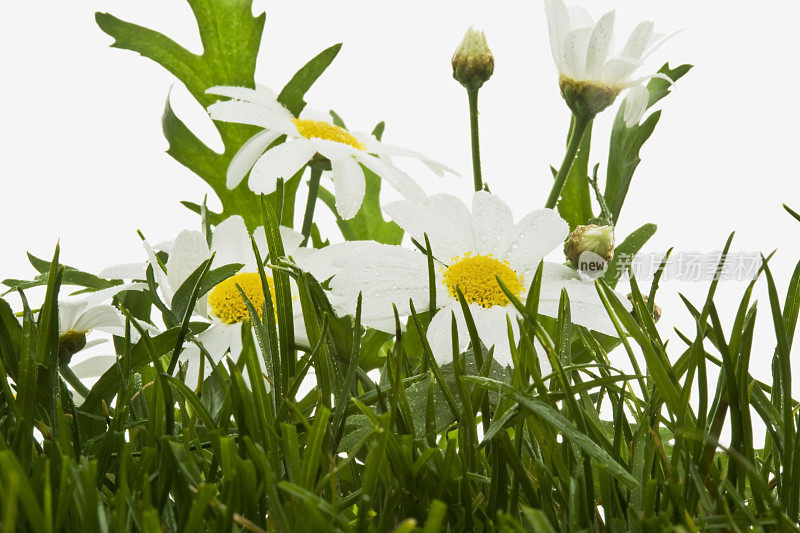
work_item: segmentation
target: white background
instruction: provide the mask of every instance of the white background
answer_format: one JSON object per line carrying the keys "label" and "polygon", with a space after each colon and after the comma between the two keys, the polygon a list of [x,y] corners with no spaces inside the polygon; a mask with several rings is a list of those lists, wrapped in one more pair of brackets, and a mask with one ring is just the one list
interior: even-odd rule
{"label": "white background", "polygon": [[[163,31],[194,52],[202,51],[188,4],[178,0],[94,1],[79,2],[6,2],[0,26],[0,54],[2,69],[0,131],[0,278],[33,276],[24,251],[48,258],[60,238],[63,262],[95,273],[107,265],[144,259],[137,227],[153,242],[170,239],[181,229],[198,226],[198,218],[177,203],[181,200],[201,201],[207,186],[167,156],[159,122],[166,96],[175,80],[159,66],[130,52],[107,47],[112,41],[93,23],[96,10]],[[495,75],[480,93],[484,174],[493,191],[511,204],[518,217],[543,204],[552,182],[547,166],[561,162],[569,114],[558,93],[541,2],[420,1],[378,2],[365,0],[343,2],[255,2],[254,12],[268,11],[256,80],[278,90],[304,62],[335,42],[345,42],[340,55],[306,98],[315,109],[335,109],[354,130],[369,130],[379,120],[387,121],[386,141],[422,151],[458,169],[464,178],[442,181],[412,166],[428,191],[447,190],[468,199],[471,183],[465,91],[451,78],[450,58],[466,27],[473,23],[485,30],[496,59]],[[617,229],[620,238],[647,221],[660,225],[646,251],[719,251],[730,231],[737,230],[734,251],[778,251],[772,266],[782,292],[800,253],[800,226],[781,209],[783,201],[800,209],[797,160],[799,115],[796,58],[800,37],[794,24],[800,15],[798,2],[584,1],[595,17],[616,7],[619,46],[638,20],[655,19],[657,32],[684,30],[652,56],[651,72],[665,61],[697,65],[663,102],[662,120],[645,148]],[[663,286],[658,302],[665,311],[658,328],[671,339],[673,357],[684,349],[671,330],[675,324],[692,336],[693,326],[676,293],[680,291],[700,306],[709,282],[670,281]],[[753,375],[768,382],[773,345],[767,296],[760,284],[760,324],[753,358]],[[217,149],[210,122],[179,86],[174,91],[175,108]],[[740,298],[744,283],[723,282],[717,300],[727,330]],[[593,162],[605,164],[610,121],[615,109],[595,121]]]}

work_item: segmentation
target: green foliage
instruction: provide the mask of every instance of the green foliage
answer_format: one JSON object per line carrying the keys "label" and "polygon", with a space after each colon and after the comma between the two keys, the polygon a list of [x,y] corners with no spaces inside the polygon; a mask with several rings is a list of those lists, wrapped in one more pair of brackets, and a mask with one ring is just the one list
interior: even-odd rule
{"label": "green foliage", "polygon": [[[776,344],[772,387],[753,378],[748,371],[757,313],[751,297],[757,278],[746,289],[730,329],[722,327],[714,302],[715,280],[701,308],[685,302],[696,325],[695,338],[679,333],[687,345],[671,355],[657,331],[637,282],[632,280],[634,312],[629,314],[605,282],[597,287],[636,373],[616,371],[607,353],[616,344],[571,323],[569,299],[563,294],[557,319],[537,316],[540,274],[536,274],[527,303],[512,300],[520,311],[520,343],[513,348],[514,367],[500,368],[483,346],[475,346],[439,368],[423,338],[377,337],[360,325],[360,310],[351,323],[336,316],[316,280],[287,264],[279,273],[296,281],[312,347],[306,351],[288,343],[293,301],[266,299],[262,317],[251,324],[259,349],[246,330],[240,361],[226,360],[196,391],[172,373],[174,354],[199,331],[185,321],[155,337],[116,343],[118,360],[82,399],[70,392],[57,362],[56,303],[64,271],[57,254],[49,264],[45,301],[37,314],[26,305],[18,318],[0,298],[0,525],[7,530],[59,530],[95,527],[119,530],[181,530],[324,531],[569,530],[723,529],[792,530],[800,515],[797,403],[791,396],[791,350],[800,308],[800,263],[781,299],[766,261],[763,268]],[[172,313],[191,308],[210,280],[228,273],[204,263],[185,284],[193,288]],[[275,213],[264,203],[266,231],[272,257],[283,253]],[[359,366],[379,348],[385,351],[374,380]],[[318,387],[299,395],[299,385],[313,367]],[[732,427],[730,443],[719,443],[724,425]],[[753,427],[758,422],[768,428],[760,443]],[[709,365],[719,367],[717,382],[709,382]],[[700,402],[688,402],[691,391],[700,391]],[[476,339],[472,316],[467,313],[467,327]]]}
{"label": "green foliage", "polygon": [[[661,116],[661,110],[656,111],[645,118],[643,122],[630,128],[626,126],[624,119],[624,106],[622,106],[616,115],[611,135],[607,173],[607,178],[604,196],[607,204],[613,216],[613,223],[617,222],[634,173],[641,160],[639,154],[642,147],[652,134]],[[654,78],[646,85],[650,95],[648,109],[669,94],[671,84],[665,80],[660,78]],[[675,82],[689,72],[691,65],[682,65],[670,70],[668,63],[658,71]]]}

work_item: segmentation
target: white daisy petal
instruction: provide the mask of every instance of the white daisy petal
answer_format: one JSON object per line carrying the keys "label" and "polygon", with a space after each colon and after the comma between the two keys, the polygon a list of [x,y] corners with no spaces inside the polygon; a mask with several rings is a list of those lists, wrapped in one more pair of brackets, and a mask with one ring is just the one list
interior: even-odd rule
{"label": "white daisy petal", "polygon": [[624,101],[624,112],[623,117],[627,127],[629,128],[637,125],[646,111],[649,100],[649,91],[644,85],[637,85],[630,88]]}
{"label": "white daisy petal", "polygon": [[312,144],[307,139],[295,139],[277,146],[265,152],[254,165],[250,173],[249,184],[252,191],[258,194],[269,194],[275,190],[278,178],[289,179],[304,165],[309,161],[316,151]]}
{"label": "white daisy petal", "polygon": [[603,70],[602,78],[602,82],[608,86],[617,88],[625,86],[627,81],[636,69],[641,66],[641,61],[620,57],[610,59],[606,64]]}
{"label": "white daisy petal", "polygon": [[483,191],[474,193],[472,207],[473,225],[476,244],[476,251],[481,254],[492,254],[496,255],[505,252],[503,236],[508,234],[513,226],[513,216],[508,206],[496,196]]}
{"label": "white daisy petal", "polygon": [[261,85],[256,89],[252,89],[244,87],[232,86],[215,86],[206,90],[206,94],[221,96],[243,101],[255,103],[266,103],[270,101],[276,100],[277,96],[272,90],[265,86]]}
{"label": "white daisy petal", "polygon": [[74,364],[70,364],[70,368],[75,375],[80,379],[96,378],[101,376],[117,362],[117,358],[113,356],[94,356]]}
{"label": "white daisy petal", "polygon": [[88,306],[85,299],[73,298],[66,298],[58,301],[59,323],[59,333],[62,334],[75,329],[75,325],[79,317]]}
{"label": "white daisy petal", "polygon": [[517,320],[518,314],[513,306],[495,306],[485,309],[479,307],[477,311],[473,311],[473,316],[479,336],[487,349],[494,347],[493,357],[496,362],[504,366],[511,366],[513,363],[508,332],[508,320],[510,316],[511,321],[513,338],[515,343],[519,337],[519,326]]}
{"label": "white daisy petal", "polygon": [[[469,341],[469,334],[461,307],[458,302],[454,302],[441,309],[435,314],[428,327],[426,336],[435,360],[440,365],[451,363],[453,359],[452,326],[452,319],[455,314],[458,339],[458,348],[460,353],[467,348]],[[469,308],[474,318],[481,308],[476,304],[471,304]]]}
{"label": "white daisy petal", "polygon": [[258,104],[247,102],[234,100],[215,102],[207,108],[208,113],[211,118],[216,121],[228,122],[251,125],[266,128],[274,129],[274,124],[270,123],[271,115],[266,108]]}
{"label": "white daisy petal", "polygon": [[330,298],[333,305],[344,310],[348,314],[354,314],[359,291],[362,293],[362,316],[374,318],[390,318],[394,316],[392,304],[396,305],[401,315],[409,315],[409,299],[413,298],[416,309],[421,312],[427,309],[429,291],[426,258],[420,253],[402,247],[384,245],[370,241],[354,241],[330,246],[320,251],[326,259],[335,274],[330,283],[331,289]]}
{"label": "white daisy petal", "polygon": [[98,305],[87,309],[78,317],[72,329],[87,332],[93,330],[107,331],[119,335],[124,325],[121,313],[114,307],[110,305]]}
{"label": "white daisy petal", "polygon": [[360,208],[364,198],[366,187],[365,177],[361,168],[353,157],[347,156],[337,159],[331,159],[331,168],[334,182],[336,209],[340,216],[346,220],[353,218]]}
{"label": "white daisy petal", "polygon": [[535,270],[540,262],[548,253],[561,246],[569,234],[569,226],[558,214],[554,209],[540,209],[530,213],[517,224],[510,234],[505,246],[509,253],[509,260],[514,264],[528,271]]}
{"label": "white daisy petal", "polygon": [[146,290],[148,287],[146,283],[127,283],[113,286],[109,288],[101,290],[88,294],[85,298],[88,306],[90,307],[101,303],[115,296],[121,292],[129,290]]}
{"label": "white daisy petal", "polygon": [[152,267],[155,280],[159,287],[164,302],[167,306],[171,306],[171,301],[174,294],[174,290],[171,286],[166,274],[160,265],[154,251],[148,242],[144,239],[143,244],[151,267]]}
{"label": "white daisy petal", "polygon": [[[279,229],[285,252],[287,256],[294,254],[300,246],[304,238],[302,234],[291,228],[280,225]],[[260,232],[256,229],[256,235],[263,234],[263,227]]]}
{"label": "white daisy petal", "polygon": [[[183,230],[174,241],[166,266],[167,270],[166,278],[171,291],[176,291],[183,283],[200,265],[204,261],[210,257],[210,253],[206,239],[199,231],[189,230]],[[158,265],[154,265],[154,270],[159,269]],[[171,297],[167,305],[171,305]]]}
{"label": "white daisy petal", "polygon": [[592,28],[595,24],[593,18],[586,9],[581,6],[571,6],[568,8],[570,23],[572,28]]}
{"label": "white daisy petal", "polygon": [[471,216],[466,206],[460,199],[448,194],[433,195],[427,203],[419,203],[408,201],[391,202],[384,207],[384,212],[413,237],[424,244],[424,233],[428,235],[433,253],[439,260],[447,262],[454,257],[463,255],[466,251],[475,251],[476,245],[472,227]]}
{"label": "white daisy petal", "polygon": [[364,166],[387,182],[406,199],[421,202],[428,200],[428,196],[420,186],[407,174],[398,168],[393,166],[388,159],[378,159],[366,153],[361,152],[354,155]]}
{"label": "white daisy petal", "polygon": [[545,0],[545,10],[549,33],[551,49],[554,61],[559,71],[563,71],[563,46],[564,38],[569,30],[570,25],[569,14],[565,4],[562,0]]}
{"label": "white daisy petal", "polygon": [[281,134],[272,130],[265,130],[252,137],[243,144],[231,160],[226,173],[226,185],[230,190],[239,185],[250,170],[258,158]]}
{"label": "white daisy petal", "polygon": [[592,28],[586,27],[572,30],[566,35],[563,47],[563,55],[564,75],[575,80],[584,80],[586,77],[586,62],[589,40],[592,34]]}
{"label": "white daisy petal", "polygon": [[626,57],[637,61],[641,59],[649,44],[653,35],[654,25],[653,21],[641,21],[634,29],[625,45],[620,53],[620,57]]}
{"label": "white daisy petal", "polygon": [[254,273],[257,269],[250,239],[244,220],[241,216],[235,215],[229,217],[216,226],[213,231],[211,251],[216,253],[214,262],[216,266],[238,263],[245,263],[244,271]]}
{"label": "white daisy petal", "polygon": [[101,278],[110,280],[115,279],[137,279],[142,280],[146,279],[146,273],[147,263],[137,262],[135,263],[127,263],[110,266],[100,271],[98,275]]}
{"label": "white daisy petal", "polygon": [[601,18],[593,30],[589,40],[586,61],[586,74],[588,78],[595,79],[599,77],[605,64],[613,38],[613,34],[615,19],[615,11],[610,11]]}

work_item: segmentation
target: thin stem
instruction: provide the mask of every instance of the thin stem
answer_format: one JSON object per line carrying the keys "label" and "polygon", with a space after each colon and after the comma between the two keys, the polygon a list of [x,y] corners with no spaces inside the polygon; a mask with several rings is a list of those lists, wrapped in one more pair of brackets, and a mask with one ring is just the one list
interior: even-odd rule
{"label": "thin stem", "polygon": [[88,396],[90,392],[88,388],[82,383],[69,366],[65,364],[66,365],[60,365],[59,369],[61,374],[65,381],[71,385],[75,390],[79,394],[84,398]]}
{"label": "thin stem", "polygon": [[574,128],[568,143],[567,151],[563,161],[556,175],[554,183],[547,201],[544,208],[555,208],[568,175],[570,171],[585,131],[590,123],[591,119],[584,117],[575,116]]}
{"label": "thin stem", "polygon": [[322,166],[312,162],[309,166],[311,170],[309,185],[308,197],[304,217],[302,228],[302,234],[304,237],[301,246],[305,246],[308,242],[311,234],[312,227],[315,208],[317,201],[322,171]]}
{"label": "thin stem", "polygon": [[479,130],[478,121],[478,89],[467,89],[469,103],[471,142],[472,159],[473,167],[474,185],[475,191],[479,191],[483,189],[480,155]]}

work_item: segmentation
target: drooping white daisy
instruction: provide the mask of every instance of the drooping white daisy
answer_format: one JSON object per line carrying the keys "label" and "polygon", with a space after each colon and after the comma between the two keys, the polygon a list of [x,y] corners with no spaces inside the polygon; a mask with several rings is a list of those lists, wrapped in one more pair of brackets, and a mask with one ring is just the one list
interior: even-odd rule
{"label": "drooping white daisy", "polygon": [[[441,364],[452,361],[451,316],[456,315],[460,349],[466,349],[469,339],[456,288],[460,288],[469,306],[482,340],[488,348],[494,345],[494,358],[501,364],[510,365],[512,361],[507,326],[509,317],[516,336],[518,314],[496,281],[497,275],[510,291],[524,301],[526,293],[541,260],[552,251],[561,247],[569,232],[568,225],[553,209],[535,210],[515,224],[509,207],[494,195],[481,191],[474,194],[471,212],[461,200],[446,194],[432,196],[427,203],[400,201],[385,206],[384,211],[414,238],[424,243],[424,234],[428,235],[436,262],[437,310],[429,326],[427,337],[436,360]],[[427,256],[415,250],[369,242],[352,242],[335,245],[326,253],[336,272],[330,283],[332,304],[352,313],[359,291],[363,297],[362,316],[365,325],[394,332],[393,303],[402,317],[410,314],[409,299],[420,312],[428,307],[429,294]],[[573,322],[597,331],[614,335],[615,331],[592,284],[582,281],[575,270],[561,264],[544,262],[539,310],[543,315],[556,316],[561,292],[565,287],[569,296]]]}
{"label": "drooping white daisy", "polygon": [[[257,194],[269,194],[275,190],[278,177],[288,179],[318,154],[328,160],[335,190],[336,208],[340,216],[345,219],[352,218],[361,206],[365,192],[365,180],[361,165],[378,175],[406,198],[422,201],[427,197],[422,189],[404,172],[392,164],[391,156],[416,158],[440,176],[454,171],[419,153],[380,142],[372,136],[355,134],[333,124],[324,116],[305,112],[302,118],[297,118],[277,101],[276,93],[261,85],[255,90],[241,87],[219,86],[208,89],[207,93],[230,98],[210,105],[207,111],[214,120],[254,125],[265,129],[248,140],[233,157],[227,171],[227,186],[234,189],[250,171],[249,186]],[[268,150],[270,145],[282,135],[286,135],[287,141]]]}
{"label": "drooping white daisy", "polygon": [[585,114],[593,116],[610,105],[622,91],[628,90],[625,106],[624,118],[628,127],[638,123],[647,107],[649,94],[643,82],[660,74],[634,78],[635,71],[643,65],[644,60],[665,40],[663,35],[654,33],[654,23],[650,21],[641,22],[634,29],[623,48],[615,55],[610,54],[614,38],[615,10],[609,11],[595,23],[586,10],[577,6],[567,7],[562,0],[545,0],[545,8],[549,32],[552,55],[559,72],[559,83],[562,94],[575,115]]}
{"label": "drooping white daisy", "polygon": [[[105,339],[96,339],[87,342],[87,337],[93,330],[119,336],[124,335],[125,320],[119,310],[107,302],[116,295],[127,290],[140,290],[147,287],[141,283],[127,283],[94,292],[84,296],[72,296],[60,299],[58,303],[59,325],[59,358],[61,363],[68,363],[72,356],[84,349],[103,343]],[[83,362],[75,364],[79,367],[77,373],[81,378],[87,371],[93,375],[100,375],[104,369],[110,366],[107,359],[102,362],[98,360],[88,363]]]}

